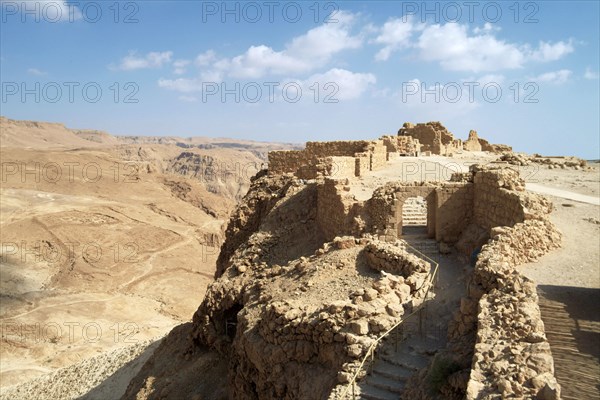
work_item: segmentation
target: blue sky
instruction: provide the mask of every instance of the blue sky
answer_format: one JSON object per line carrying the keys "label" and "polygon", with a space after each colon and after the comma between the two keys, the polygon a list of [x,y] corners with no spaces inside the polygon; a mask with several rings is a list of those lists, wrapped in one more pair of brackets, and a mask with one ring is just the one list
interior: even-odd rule
{"label": "blue sky", "polygon": [[465,138],[471,128],[492,142],[510,144],[518,151],[573,155],[599,159],[599,2],[396,2],[392,1],[294,2],[210,2],[192,1],[92,2],[41,1],[22,3],[2,0],[1,50],[2,114],[10,118],[62,122],[70,127],[100,129],[115,134],[237,137],[256,140],[296,142],[369,138],[396,132],[404,122],[442,121],[457,137]]}

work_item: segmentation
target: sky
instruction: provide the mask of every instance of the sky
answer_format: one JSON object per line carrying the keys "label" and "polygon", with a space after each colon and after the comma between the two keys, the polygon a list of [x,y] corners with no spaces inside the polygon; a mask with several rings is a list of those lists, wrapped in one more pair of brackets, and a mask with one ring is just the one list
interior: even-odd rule
{"label": "sky", "polygon": [[315,140],[343,140],[376,138],[384,134],[395,134],[404,122],[440,121],[458,138],[466,139],[471,128],[493,143],[510,144],[517,151],[550,155],[574,155],[589,159],[600,159],[599,84],[599,1],[458,2],[362,1],[240,1],[1,1],[0,78],[2,84],[1,115],[15,119],[60,122],[71,128],[104,130],[116,135],[211,136],[300,143]]}

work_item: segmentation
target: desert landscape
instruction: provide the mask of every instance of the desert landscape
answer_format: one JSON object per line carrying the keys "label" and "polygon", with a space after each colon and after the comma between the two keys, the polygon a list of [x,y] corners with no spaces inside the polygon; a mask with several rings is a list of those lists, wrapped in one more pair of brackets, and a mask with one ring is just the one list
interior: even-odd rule
{"label": "desert landscape", "polygon": [[211,282],[228,215],[249,187],[250,177],[262,168],[269,150],[292,145],[237,143],[237,149],[231,149],[228,144],[199,138],[182,148],[183,138],[117,138],[102,132],[74,132],[59,124],[9,120],[1,117],[2,161],[2,292],[1,313],[3,334],[1,379],[4,386],[14,384],[111,350],[164,336],[176,323],[187,321],[203,297],[206,286]]}
{"label": "desert landscape", "polygon": [[600,400],[600,2],[584,0],[526,1],[190,1],[0,0],[0,400]]}
{"label": "desert landscape", "polygon": [[312,142],[305,144],[242,142],[201,138],[117,137],[104,132],[71,130],[60,124],[2,119],[2,277],[2,341],[0,370],[2,399],[307,398],[432,398],[534,397],[548,399],[597,398],[599,389],[600,321],[595,304],[599,297],[600,169],[597,161],[514,153],[508,145],[490,145],[472,130],[465,141],[455,138],[441,123],[404,124],[397,134],[362,141]]}

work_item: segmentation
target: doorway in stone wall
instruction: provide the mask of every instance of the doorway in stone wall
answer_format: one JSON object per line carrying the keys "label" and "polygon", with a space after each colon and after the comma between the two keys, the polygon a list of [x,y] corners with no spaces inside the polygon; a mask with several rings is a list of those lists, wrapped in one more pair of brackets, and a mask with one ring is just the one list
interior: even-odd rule
{"label": "doorway in stone wall", "polygon": [[427,223],[428,219],[428,205],[426,199],[421,196],[416,196],[414,197],[410,197],[405,200],[402,207],[402,236],[409,235],[427,235],[428,233]]}

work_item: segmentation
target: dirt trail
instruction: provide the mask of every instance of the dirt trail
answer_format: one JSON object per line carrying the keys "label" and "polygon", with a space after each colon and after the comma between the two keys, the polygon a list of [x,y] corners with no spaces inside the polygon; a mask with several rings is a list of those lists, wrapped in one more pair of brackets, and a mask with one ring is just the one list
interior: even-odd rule
{"label": "dirt trail", "polygon": [[541,194],[549,195],[575,201],[585,203],[596,205],[600,205],[600,197],[596,196],[591,196],[577,193],[565,190],[558,189],[545,186],[533,183],[526,183],[526,189],[533,192]]}

